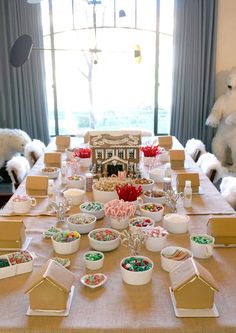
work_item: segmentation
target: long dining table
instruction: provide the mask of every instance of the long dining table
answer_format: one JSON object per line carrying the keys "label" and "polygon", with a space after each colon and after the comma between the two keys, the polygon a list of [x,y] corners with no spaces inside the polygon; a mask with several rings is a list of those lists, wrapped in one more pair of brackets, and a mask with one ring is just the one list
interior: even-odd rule
{"label": "long dining table", "polygon": [[[236,332],[236,290],[235,286],[236,266],[236,248],[215,248],[212,257],[205,259],[197,259],[214,277],[219,287],[219,291],[215,297],[215,304],[219,313],[219,318],[176,318],[169,291],[170,282],[168,273],[163,270],[160,263],[160,252],[149,252],[143,247],[140,254],[149,257],[154,263],[152,282],[142,286],[132,286],[123,282],[120,269],[120,261],[129,254],[127,247],[121,245],[115,250],[105,253],[104,265],[100,271],[108,276],[105,286],[92,290],[80,284],[80,277],[89,272],[85,267],[83,256],[86,251],[90,249],[87,234],[81,236],[79,252],[67,256],[71,262],[69,269],[74,275],[74,283],[75,289],[69,315],[64,317],[52,316],[26,316],[29,303],[28,297],[25,293],[26,284],[31,272],[0,280],[0,303],[1,315],[0,332],[42,333],[103,332],[123,333],[128,332],[138,332],[142,333],[151,332],[161,333],[165,332],[198,333],[231,333]],[[181,198],[178,203],[178,212],[190,215],[189,233],[183,234],[168,234],[167,245],[177,245],[190,249],[190,235],[194,233],[206,234],[208,218],[213,214],[235,215],[235,212],[223,198],[214,186],[196,165],[190,157],[186,155],[185,170],[199,172],[203,194],[193,195],[193,208],[187,211],[183,208]],[[12,198],[0,212],[0,221],[7,219],[23,218],[26,228],[26,234],[31,240],[27,249],[37,256],[34,263],[34,271],[40,268],[47,260],[56,256],[50,240],[43,237],[43,232],[57,224],[56,215],[46,209],[50,198],[38,199],[38,205],[32,208],[29,214],[17,217],[12,212]],[[43,164],[42,157],[31,170],[30,175],[40,175]],[[58,201],[61,195],[61,181],[60,176],[55,182]],[[109,226],[109,220],[105,218],[96,222],[96,228]],[[23,182],[14,195],[25,193],[25,182]],[[93,200],[92,192],[87,192],[84,200]],[[175,180],[176,174],[181,171],[172,171],[173,183]],[[67,214],[71,214],[79,210],[76,206]],[[60,226],[63,230],[68,228],[66,222]]]}

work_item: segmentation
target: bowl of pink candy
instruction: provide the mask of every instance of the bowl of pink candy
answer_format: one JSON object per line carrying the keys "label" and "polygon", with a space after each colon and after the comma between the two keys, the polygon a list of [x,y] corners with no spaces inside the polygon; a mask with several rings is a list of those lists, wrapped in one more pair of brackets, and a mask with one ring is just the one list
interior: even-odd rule
{"label": "bowl of pink candy", "polygon": [[55,234],[51,237],[53,246],[55,252],[59,254],[71,254],[77,251],[78,251],[79,248],[81,235],[76,231],[64,230],[66,231],[62,231]]}
{"label": "bowl of pink candy", "polygon": [[88,235],[90,245],[94,250],[101,251],[111,251],[119,247],[120,243],[120,233],[117,231],[112,229],[106,228],[98,228],[100,229],[95,229],[91,231]]}

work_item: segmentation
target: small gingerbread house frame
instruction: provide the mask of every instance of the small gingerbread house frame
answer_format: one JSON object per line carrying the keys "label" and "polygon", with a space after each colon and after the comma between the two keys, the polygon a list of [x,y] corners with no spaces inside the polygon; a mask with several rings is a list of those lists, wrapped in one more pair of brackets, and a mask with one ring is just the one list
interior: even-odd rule
{"label": "small gingerbread house frame", "polygon": [[231,245],[236,246],[236,215],[231,216],[225,215],[221,216],[211,216],[208,221],[207,228],[207,230],[208,234],[209,234],[215,238],[215,245],[218,246],[229,246]]}
{"label": "small gingerbread house frame", "polygon": [[24,243],[26,238],[25,233],[25,226],[22,219],[18,220],[1,220],[0,223],[0,250],[17,250],[21,249],[21,248]]}
{"label": "small gingerbread house frame", "polygon": [[196,262],[192,258],[188,258],[190,259],[185,260],[182,264],[178,266],[169,273],[171,284],[172,291],[174,295],[176,304],[176,308],[187,309],[212,309],[214,304],[214,296],[216,291],[219,291],[217,284],[212,275],[202,266]]}
{"label": "small gingerbread house frame", "polygon": [[73,282],[74,278],[73,273],[72,273],[61,265],[53,260],[50,260],[45,264],[37,271],[32,273],[31,277],[28,281],[27,286],[25,291],[29,296],[29,301],[31,310],[61,311],[65,311],[67,307],[67,304]]}

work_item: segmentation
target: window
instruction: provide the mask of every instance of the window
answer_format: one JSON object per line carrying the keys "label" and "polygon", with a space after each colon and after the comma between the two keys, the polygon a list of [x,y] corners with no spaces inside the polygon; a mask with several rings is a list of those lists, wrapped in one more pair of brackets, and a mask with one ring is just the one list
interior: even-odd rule
{"label": "window", "polygon": [[[172,42],[173,20],[173,0],[160,0],[159,64],[159,77],[155,79],[156,67],[156,44],[157,4],[156,0],[142,0],[52,0],[41,1],[43,23],[46,73],[46,81],[49,115],[49,126],[51,135],[64,134],[76,134],[80,131],[92,128],[104,130],[131,128],[139,128],[154,131],[154,110],[157,110],[157,127],[155,131],[159,133],[169,133],[172,78]],[[155,99],[158,95],[158,110],[155,106]],[[50,31],[50,12],[52,18]],[[155,93],[158,86],[158,94]],[[94,5],[94,1],[99,3]]]}

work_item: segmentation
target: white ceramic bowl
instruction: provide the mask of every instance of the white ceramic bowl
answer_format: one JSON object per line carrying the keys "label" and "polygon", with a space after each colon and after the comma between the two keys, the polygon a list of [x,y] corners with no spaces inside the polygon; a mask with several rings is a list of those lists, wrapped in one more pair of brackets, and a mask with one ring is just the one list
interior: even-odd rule
{"label": "white ceramic bowl", "polygon": [[[155,224],[154,220],[148,217],[144,216],[137,216],[139,217],[135,217],[129,220],[129,228],[133,234],[138,232],[146,227],[154,227],[155,225]],[[143,225],[143,222],[144,224],[147,219],[150,222],[145,224],[147,225]],[[138,225],[133,225],[134,222],[138,222]]]}
{"label": "white ceramic bowl", "polygon": [[79,161],[79,166],[83,168],[87,168],[91,166],[92,162],[92,159],[90,158],[80,158]]}
{"label": "white ceramic bowl", "polygon": [[[80,233],[81,234],[89,233],[90,231],[94,229],[96,222],[96,218],[94,215],[85,213],[79,213],[69,216],[67,219],[68,226],[70,230],[74,230]],[[87,223],[84,222],[87,221],[91,221]],[[81,221],[81,223],[78,222]]]}
{"label": "white ceramic bowl", "polygon": [[[120,233],[117,231],[113,229],[107,228],[101,228],[99,229],[95,229],[91,231],[88,235],[90,245],[94,250],[106,252],[107,251],[111,251],[119,247],[120,243]],[[99,232],[105,232],[103,231],[107,230],[113,233],[117,236],[114,240],[108,240],[106,241],[94,239],[91,235],[94,233]]]}
{"label": "white ceramic bowl", "polygon": [[100,202],[92,201],[90,202],[84,202],[84,203],[80,205],[80,211],[84,213],[88,213],[93,215],[98,219],[96,220],[103,218],[104,216],[104,204]]}
{"label": "white ceramic bowl", "polygon": [[164,167],[160,168],[156,168],[152,169],[149,171],[149,175],[150,179],[155,180],[153,181],[157,183],[159,182],[163,182],[163,178],[165,177],[165,171]]}
{"label": "white ceramic bowl", "polygon": [[80,243],[80,239],[81,237],[79,234],[79,238],[75,239],[74,241],[68,242],[56,242],[52,235],[52,238],[51,236],[53,247],[55,252],[59,254],[65,254],[65,255],[74,253],[78,251]]}
{"label": "white ceramic bowl", "polygon": [[[160,204],[153,203],[149,202],[150,203],[147,203],[140,205],[139,209],[140,209],[141,216],[145,216],[150,218],[157,222],[161,221],[164,213],[164,207]],[[159,207],[161,209],[158,211],[149,211],[144,208],[151,205],[152,207],[154,205]]]}
{"label": "white ceramic bowl", "polygon": [[152,274],[154,265],[152,261],[148,257],[142,256],[134,256],[134,258],[142,258],[142,259],[147,261],[152,264],[152,266],[149,270],[141,272],[136,272],[130,271],[124,268],[122,265],[125,260],[131,258],[129,257],[123,258],[120,263],[120,267],[123,281],[131,285],[144,285],[150,282],[152,278]]}
{"label": "white ceramic bowl", "polygon": [[[84,255],[83,257],[85,262],[86,268],[90,269],[91,270],[96,270],[102,268],[104,261],[104,254],[102,252],[96,251],[87,251]],[[99,253],[101,255],[101,259],[97,260],[92,260],[86,259],[86,255],[91,254],[96,254],[94,253]]]}
{"label": "white ceramic bowl", "polygon": [[165,229],[166,229],[171,233],[179,234],[184,233],[186,233],[188,230],[189,221],[190,219],[188,215],[183,215],[174,213],[170,213],[165,215],[163,221],[163,225]]}
{"label": "white ceramic bowl", "polygon": [[82,176],[79,176],[79,179],[69,179],[67,176],[66,181],[67,188],[73,188],[84,189],[84,180]]}
{"label": "white ceramic bowl", "polygon": [[111,227],[115,229],[118,229],[119,230],[127,228],[129,224],[129,216],[117,217],[112,217],[110,216],[109,218],[111,223]]}
{"label": "white ceramic bowl", "polygon": [[165,204],[165,200],[166,202],[164,191],[159,190],[155,191],[154,190],[151,190],[143,192],[143,199],[144,203],[149,203],[147,202],[154,203]]}
{"label": "white ceramic bowl", "polygon": [[98,190],[95,188],[95,184],[94,183],[92,187],[93,191],[93,195],[94,201],[100,202],[102,203],[106,203],[114,199],[118,199],[118,195],[116,191],[104,191]]}
{"label": "white ceramic bowl", "polygon": [[[152,179],[147,179],[149,183],[145,184],[139,183],[135,183],[139,181],[139,180],[138,178],[135,182],[135,180],[132,182],[133,186],[138,187],[138,186],[142,186],[142,191],[152,190],[151,189],[153,188],[154,184],[154,180]],[[141,183],[141,180],[140,181]]]}
{"label": "white ceramic bowl", "polygon": [[148,251],[155,252],[159,252],[166,246],[167,236],[166,234],[165,236],[161,237],[154,237],[148,236],[145,242],[145,246]]}
{"label": "white ceramic bowl", "polygon": [[41,170],[42,175],[47,176],[48,176],[49,179],[54,179],[58,177],[60,170],[60,168],[56,167],[46,167]]}
{"label": "white ceramic bowl", "polygon": [[165,247],[161,252],[161,265],[164,270],[168,272],[169,272],[179,265],[185,260],[188,258],[186,257],[185,259],[181,260],[176,260],[168,258],[167,258],[163,255],[173,255],[177,250],[179,251],[183,251],[183,252],[188,254],[188,257],[193,257],[193,253],[189,250],[188,249],[176,246],[168,246],[170,247]]}
{"label": "white ceramic bowl", "polygon": [[66,199],[70,201],[73,206],[79,205],[83,202],[85,194],[85,191],[77,188],[69,188],[69,189],[64,191],[63,194]]}

